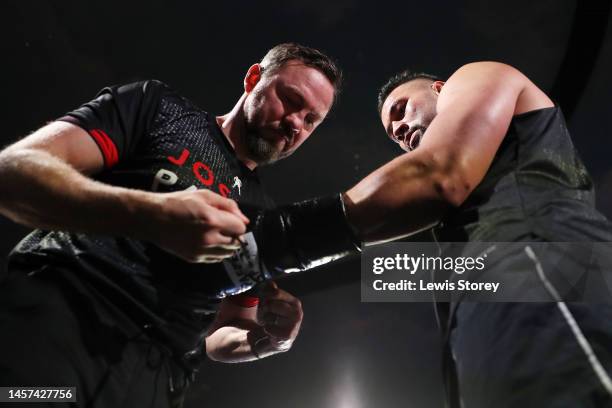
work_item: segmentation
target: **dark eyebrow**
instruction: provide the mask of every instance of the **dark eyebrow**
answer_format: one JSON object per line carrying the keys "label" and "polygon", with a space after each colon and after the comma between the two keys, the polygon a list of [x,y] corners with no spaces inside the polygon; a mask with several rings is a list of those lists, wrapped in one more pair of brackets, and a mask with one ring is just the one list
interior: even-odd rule
{"label": "dark eyebrow", "polygon": [[395,100],[389,109],[389,124],[385,129],[387,134],[391,139],[395,141],[395,140],[392,135],[392,130],[393,116],[400,110],[400,106],[403,104],[407,104],[409,98],[401,98],[396,100]]}
{"label": "dark eyebrow", "polygon": [[301,91],[296,87],[291,85],[286,85],[285,87],[290,90],[290,91],[296,95],[303,101],[305,100],[305,98]]}
{"label": "dark eyebrow", "polygon": [[386,134],[391,138],[392,131],[393,115],[398,109],[398,104],[402,101],[400,100],[396,100],[391,106],[389,109],[389,123],[385,128]]}
{"label": "dark eyebrow", "polygon": [[[304,105],[306,100],[302,92],[296,87],[291,85],[288,85],[285,87],[300,98],[302,104]],[[323,115],[319,112],[315,111],[314,109],[310,109],[310,113],[313,117],[313,121],[318,121],[322,119]]]}

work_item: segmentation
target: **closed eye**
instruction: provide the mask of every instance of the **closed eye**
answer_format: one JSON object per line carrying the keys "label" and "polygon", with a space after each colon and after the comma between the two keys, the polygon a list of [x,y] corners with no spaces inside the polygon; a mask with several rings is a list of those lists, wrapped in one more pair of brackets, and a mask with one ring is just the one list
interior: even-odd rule
{"label": "closed eye", "polygon": [[294,89],[289,87],[283,89],[282,93],[285,101],[290,105],[292,109],[299,110],[303,109],[304,103],[304,97],[298,92]]}
{"label": "closed eye", "polygon": [[395,101],[390,110],[390,117],[391,121],[395,120],[404,116],[405,108],[407,103],[407,99],[400,99],[396,101]]}

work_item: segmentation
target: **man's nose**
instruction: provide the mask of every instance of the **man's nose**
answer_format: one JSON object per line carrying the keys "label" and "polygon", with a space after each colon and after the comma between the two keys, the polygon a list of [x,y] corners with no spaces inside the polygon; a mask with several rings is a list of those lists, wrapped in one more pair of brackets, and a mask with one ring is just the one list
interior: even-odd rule
{"label": "man's nose", "polygon": [[393,139],[398,143],[402,141],[405,136],[406,133],[408,132],[409,128],[408,124],[404,121],[398,121],[393,123]]}
{"label": "man's nose", "polygon": [[303,120],[299,113],[293,113],[286,116],[284,123],[285,132],[293,138],[297,136],[301,132],[303,125]]}

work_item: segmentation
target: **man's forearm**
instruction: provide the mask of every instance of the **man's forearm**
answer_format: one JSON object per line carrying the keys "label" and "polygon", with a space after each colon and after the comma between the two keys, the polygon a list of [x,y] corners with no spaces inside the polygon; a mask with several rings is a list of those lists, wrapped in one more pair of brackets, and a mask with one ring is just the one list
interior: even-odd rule
{"label": "man's forearm", "polygon": [[439,163],[435,156],[422,149],[401,156],[373,172],[343,195],[345,202],[348,221],[357,231],[362,241],[368,243],[390,240],[415,233],[436,224],[450,207],[456,205],[453,201],[453,190],[455,183],[455,178],[451,171]]}
{"label": "man's forearm", "polygon": [[63,161],[44,151],[32,149],[23,149],[0,153],[0,213],[17,222],[33,228],[54,229],[93,233],[136,236],[143,235],[147,224],[142,218],[142,214],[154,211],[155,202],[153,194],[147,192],[106,185],[85,176]]}

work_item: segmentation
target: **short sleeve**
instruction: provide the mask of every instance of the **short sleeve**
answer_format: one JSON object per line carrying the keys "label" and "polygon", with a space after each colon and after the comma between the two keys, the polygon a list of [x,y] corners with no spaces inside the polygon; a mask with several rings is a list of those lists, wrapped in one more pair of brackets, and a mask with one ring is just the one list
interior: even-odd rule
{"label": "short sleeve", "polygon": [[151,125],[155,117],[161,96],[167,87],[161,82],[153,80],[148,80],[124,85],[107,87],[101,90],[93,100],[59,118],[58,120],[72,123],[84,129],[94,139],[101,151],[104,158],[105,167],[110,168],[130,156]]}

